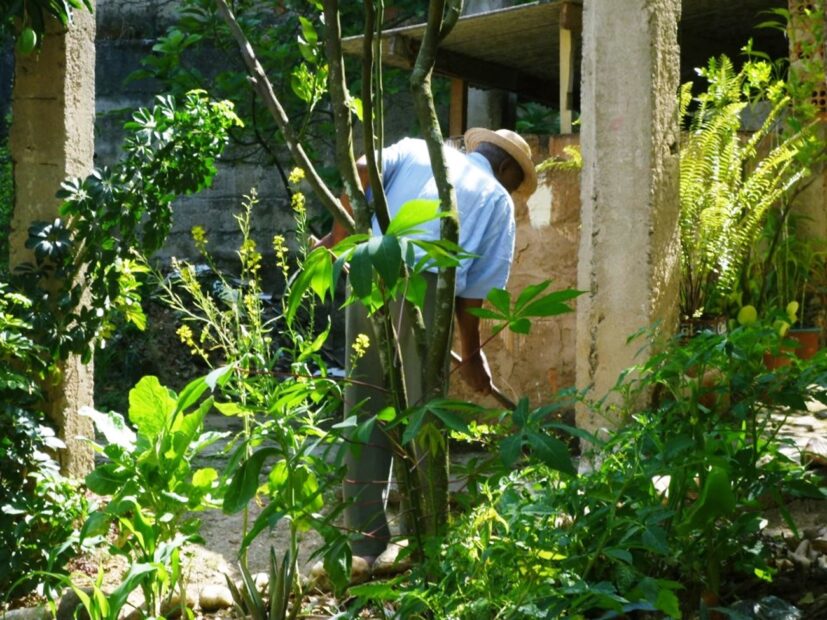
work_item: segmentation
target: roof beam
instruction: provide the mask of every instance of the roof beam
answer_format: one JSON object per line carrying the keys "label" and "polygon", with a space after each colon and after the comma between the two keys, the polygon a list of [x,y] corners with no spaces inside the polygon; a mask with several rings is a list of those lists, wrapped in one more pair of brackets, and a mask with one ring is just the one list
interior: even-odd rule
{"label": "roof beam", "polygon": [[[557,105],[557,84],[550,80],[541,80],[522,71],[492,62],[469,57],[463,54],[439,48],[437,54],[434,70],[437,74],[452,78],[459,78],[477,87],[507,90],[553,107]],[[391,53],[397,57],[406,57],[411,69],[420,44],[418,40],[396,34],[390,42]]]}

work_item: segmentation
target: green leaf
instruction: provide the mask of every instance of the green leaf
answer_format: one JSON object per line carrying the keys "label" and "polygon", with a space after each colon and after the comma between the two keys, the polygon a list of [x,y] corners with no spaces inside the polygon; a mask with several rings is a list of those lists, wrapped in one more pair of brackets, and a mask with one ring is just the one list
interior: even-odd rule
{"label": "green leaf", "polygon": [[209,489],[214,481],[218,479],[218,472],[213,468],[200,468],[192,475],[192,485],[197,488],[202,489]]}
{"label": "green leaf", "polygon": [[682,616],[679,600],[675,593],[666,589],[660,589],[654,602],[655,607],[667,615],[672,618],[681,618]]}
{"label": "green leaf", "polygon": [[225,385],[231,376],[232,365],[217,368],[213,370],[204,377],[204,380],[210,390],[214,391],[216,387]]}
{"label": "green leaf", "polygon": [[119,468],[115,463],[106,463],[99,466],[85,477],[85,481],[88,488],[93,492],[99,495],[112,495],[116,493],[130,476],[128,472]]}
{"label": "green leaf", "polygon": [[424,308],[427,289],[427,282],[424,277],[419,274],[411,274],[406,283],[405,296],[406,299],[415,306],[421,309]]}
{"label": "green leaf", "polygon": [[233,514],[241,511],[254,496],[259,485],[259,475],[265,459],[269,457],[278,455],[279,449],[272,447],[259,449],[248,459],[241,464],[232,479],[226,491],[222,508],[225,514]]}
{"label": "green leaf", "polygon": [[500,442],[500,456],[502,461],[506,468],[512,469],[522,454],[522,435],[515,435],[505,439]]}
{"label": "green leaf", "polygon": [[393,407],[389,406],[381,410],[376,416],[377,419],[384,422],[391,422],[396,419],[396,411]]}
{"label": "green leaf", "polygon": [[361,299],[368,297],[371,293],[373,281],[373,276],[370,257],[367,243],[357,246],[351,258],[350,263],[349,281],[354,294]]}
{"label": "green leaf", "polygon": [[571,289],[566,289],[558,291],[554,291],[535,301],[526,306],[520,314],[521,316],[530,317],[544,317],[558,315],[574,311],[566,302],[575,298],[584,292]]}
{"label": "green leaf", "polygon": [[122,608],[125,604],[130,593],[134,590],[153,573],[158,569],[151,564],[141,563],[131,564],[129,571],[121,583],[108,597],[108,602],[110,606],[113,617],[118,617]]}
{"label": "green leaf", "polygon": [[247,548],[266,527],[275,528],[280,520],[286,515],[276,502],[270,502],[257,516],[250,529],[242,541],[241,546],[242,551]]}
{"label": "green leaf", "polygon": [[399,278],[402,262],[402,257],[401,248],[398,239],[392,235],[385,235],[378,237],[372,237],[367,246],[371,259],[373,265],[385,283],[386,287],[391,288],[394,286]]}
{"label": "green leaf", "polygon": [[541,293],[552,283],[549,279],[541,283],[530,285],[524,288],[520,293],[514,305],[515,312],[519,312],[524,306]]}
{"label": "green leaf", "polygon": [[420,407],[413,410],[408,417],[408,423],[403,434],[402,439],[403,444],[411,441],[416,437],[423,422],[427,411],[424,407]]}
{"label": "green leaf", "polygon": [[424,223],[440,218],[439,208],[440,202],[436,199],[429,200],[421,199],[416,199],[405,202],[391,221],[386,232],[390,235],[394,235],[398,236],[415,234],[422,231],[416,228]]}
{"label": "green leaf", "polygon": [[510,304],[511,298],[509,292],[503,289],[497,289],[495,288],[490,291],[486,299],[498,310],[505,316],[510,316]]}
{"label": "green leaf", "polygon": [[205,377],[200,377],[188,383],[178,396],[176,410],[179,411],[185,411],[195,404],[201,396],[209,387]]}
{"label": "green leaf", "polygon": [[569,451],[565,444],[559,440],[550,436],[542,434],[530,432],[527,436],[528,442],[532,449],[534,455],[545,464],[552,469],[571,475],[576,475],[576,470],[572,462]]}
{"label": "green leaf", "polygon": [[104,413],[87,406],[83,406],[79,411],[80,415],[91,418],[98,432],[102,434],[108,444],[113,444],[120,447],[129,452],[135,449],[136,435],[126,423],[123,416],[115,412]]}
{"label": "green leaf", "polygon": [[334,593],[339,593],[349,585],[352,559],[350,547],[346,539],[342,538],[330,545],[324,556],[324,567],[334,587]]}
{"label": "green leaf", "polygon": [[531,327],[531,321],[526,318],[522,318],[513,320],[508,323],[509,329],[513,332],[523,334],[529,334]]}
{"label": "green leaf", "polygon": [[447,409],[428,405],[428,410],[435,416],[442,421],[445,426],[454,431],[462,433],[468,433],[468,424],[459,416],[453,412]]}
{"label": "green leaf", "polygon": [[166,426],[176,407],[176,400],[170,391],[161,385],[157,377],[148,376],[142,378],[136,386],[129,392],[129,419],[136,427],[140,434],[152,441]]}

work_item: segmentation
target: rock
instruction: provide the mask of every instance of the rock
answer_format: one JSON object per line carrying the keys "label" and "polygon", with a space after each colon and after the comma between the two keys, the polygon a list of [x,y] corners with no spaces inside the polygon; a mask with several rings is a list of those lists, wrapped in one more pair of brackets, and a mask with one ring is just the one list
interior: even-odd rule
{"label": "rock", "polygon": [[[308,577],[310,586],[324,592],[332,591],[332,584],[326,571],[323,562],[319,560],[311,569]],[[359,556],[352,556],[351,568],[350,585],[357,585],[365,582],[369,580],[371,576],[371,566],[365,559]]]}
{"label": "rock", "polygon": [[805,571],[809,571],[812,565],[812,560],[805,555],[794,553],[791,556],[791,560],[799,567]]}
{"label": "rock", "polygon": [[803,539],[798,545],[794,551],[793,555],[800,555],[804,557],[809,557],[811,550],[811,544],[809,540]]}
{"label": "rock", "polygon": [[21,608],[8,611],[4,613],[0,613],[0,617],[4,620],[48,620],[51,618],[51,614],[45,606],[36,606],[38,607],[26,608]]}
{"label": "rock", "polygon": [[[177,589],[162,606],[162,615],[169,617],[179,617],[180,615],[182,601],[180,593]],[[184,604],[188,609],[193,609],[197,606],[198,600],[198,596],[196,592],[193,588],[187,587],[185,593]]]}
{"label": "rock", "polygon": [[[63,592],[56,614],[56,620],[73,620],[75,617],[78,620],[89,620],[89,615],[87,610],[82,604],[80,599],[76,593],[71,587]],[[93,592],[93,588],[82,588],[81,590],[88,596],[92,596]]]}
{"label": "rock", "polygon": [[827,553],[827,536],[819,535],[818,537],[811,539],[811,544],[813,549],[822,554]]}
{"label": "rock", "polygon": [[199,593],[199,605],[202,611],[207,612],[212,612],[232,607],[234,602],[231,591],[226,586],[218,585],[207,585],[202,588]]}
{"label": "rock", "polygon": [[806,462],[822,466],[827,465],[827,440],[820,437],[813,437],[808,440],[803,449],[803,458]]}
{"label": "rock", "polygon": [[408,543],[405,539],[396,543],[390,543],[386,549],[377,558],[373,566],[373,577],[387,577],[402,573],[409,569],[411,565],[410,555],[406,553],[399,557],[402,550],[407,548]]}

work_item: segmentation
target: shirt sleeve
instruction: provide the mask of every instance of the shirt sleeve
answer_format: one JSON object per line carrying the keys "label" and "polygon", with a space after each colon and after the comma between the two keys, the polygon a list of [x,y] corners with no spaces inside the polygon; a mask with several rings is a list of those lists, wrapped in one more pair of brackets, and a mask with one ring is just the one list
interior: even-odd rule
{"label": "shirt sleeve", "polygon": [[498,201],[496,212],[497,216],[492,218],[477,252],[478,257],[473,260],[467,271],[464,284],[457,294],[460,297],[471,299],[485,299],[492,288],[504,288],[508,280],[514,251],[515,235],[514,207],[509,197],[501,197]]}

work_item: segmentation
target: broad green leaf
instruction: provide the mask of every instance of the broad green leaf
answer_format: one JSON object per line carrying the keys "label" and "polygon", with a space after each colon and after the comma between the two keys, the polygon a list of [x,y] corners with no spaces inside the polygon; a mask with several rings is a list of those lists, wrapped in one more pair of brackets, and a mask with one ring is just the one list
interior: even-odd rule
{"label": "broad green leaf", "polygon": [[200,468],[192,475],[192,485],[197,488],[202,489],[208,489],[218,477],[217,471],[213,468]]}
{"label": "broad green leaf", "polygon": [[370,257],[367,243],[356,248],[351,258],[350,263],[349,281],[354,294],[361,299],[368,297],[371,293],[373,281],[373,276]]}
{"label": "broad green leaf", "polygon": [[223,416],[236,416],[240,417],[248,415],[252,413],[248,408],[244,407],[237,403],[233,402],[214,402],[213,405]]}
{"label": "broad green leaf", "polygon": [[211,391],[215,391],[216,386],[224,386],[231,376],[231,372],[234,366],[230,365],[217,368],[213,370],[204,377],[204,380]]}
{"label": "broad green leaf", "polygon": [[450,410],[429,405],[428,410],[435,416],[442,421],[445,426],[450,429],[462,433],[468,433],[468,424],[459,416]]}
{"label": "broad green leaf", "polygon": [[675,593],[666,589],[660,589],[654,602],[655,607],[667,615],[671,618],[681,618],[682,614],[679,600]]}
{"label": "broad green leaf", "polygon": [[79,411],[80,415],[91,418],[98,432],[102,433],[108,444],[113,444],[120,447],[129,452],[135,449],[136,436],[134,432],[126,423],[123,416],[115,412],[104,413],[87,406],[83,406]]}
{"label": "broad green leaf", "polygon": [[386,422],[392,422],[396,417],[396,410],[392,407],[388,406],[381,410],[376,416],[377,419]]}
{"label": "broad green leaf", "polygon": [[142,378],[136,386],[129,392],[129,419],[136,427],[139,433],[152,441],[165,427],[176,408],[176,400],[170,391],[161,385],[157,377],[147,376]]}
{"label": "broad green leaf", "polygon": [[409,235],[422,232],[416,228],[422,224],[440,217],[439,208],[440,202],[437,200],[416,199],[405,202],[390,222],[387,230],[387,234],[396,236]]}
{"label": "broad green leaf", "polygon": [[178,396],[176,410],[179,411],[185,411],[195,404],[201,396],[209,387],[205,377],[199,377],[185,386]]}
{"label": "broad green leaf", "polygon": [[527,434],[528,442],[532,449],[533,455],[549,467],[567,474],[576,475],[576,470],[572,462],[570,454],[568,449],[564,443],[557,439],[547,435],[532,432]]}
{"label": "broad green leaf", "polygon": [[523,307],[546,289],[551,283],[550,279],[541,283],[530,285],[524,288],[520,293],[514,305],[515,312],[519,312]]}
{"label": "broad green leaf", "polygon": [[467,308],[466,312],[473,315],[483,319],[500,320],[506,320],[507,316],[490,309],[486,308]]}
{"label": "broad green leaf", "polygon": [[581,292],[567,289],[566,290],[553,292],[531,303],[523,309],[520,315],[526,317],[543,317],[554,316],[574,311],[566,302],[581,294]]}
{"label": "broad green leaf", "polygon": [[111,495],[117,492],[129,476],[128,472],[122,469],[114,463],[106,463],[99,466],[85,477],[85,481],[88,488],[93,492],[99,495]]}
{"label": "broad green leaf", "polygon": [[505,439],[500,442],[500,456],[503,463],[507,468],[513,468],[520,457],[522,453],[522,435],[515,435]]}
{"label": "broad green leaf", "polygon": [[232,479],[226,491],[222,508],[225,514],[233,514],[241,511],[255,495],[259,485],[259,476],[265,459],[271,456],[275,456],[280,452],[276,447],[260,448],[248,459],[241,464]]}
{"label": "broad green leaf", "polygon": [[520,319],[513,320],[508,323],[508,327],[512,332],[522,334],[529,334],[531,327],[531,321],[526,318],[518,318]]}
{"label": "broad green leaf", "polygon": [[81,542],[88,538],[107,535],[109,531],[110,517],[105,513],[101,511],[95,511],[90,514],[83,526],[80,533],[80,540]]}
{"label": "broad green leaf", "polygon": [[399,278],[402,261],[401,249],[397,238],[387,234],[380,237],[373,237],[368,243],[368,250],[372,264],[384,281],[387,288],[392,288],[396,283]]}
{"label": "broad green leaf", "polygon": [[313,258],[311,261],[309,256],[305,264],[305,271],[309,271],[311,275],[310,286],[321,301],[325,300],[331,289],[332,281],[332,262],[326,252],[315,251],[311,255]]}
{"label": "broad green leaf", "polygon": [[407,425],[403,434],[402,441],[403,443],[407,443],[414,439],[418,433],[425,417],[426,409],[421,407],[410,412]]}
{"label": "broad green leaf", "polygon": [[424,308],[427,289],[427,283],[424,277],[419,274],[411,274],[407,280],[405,292],[405,298],[415,306],[421,309]]}
{"label": "broad green leaf", "polygon": [[490,291],[487,297],[489,303],[506,316],[510,316],[510,304],[511,300],[510,293],[503,289],[499,289],[495,288]]}

